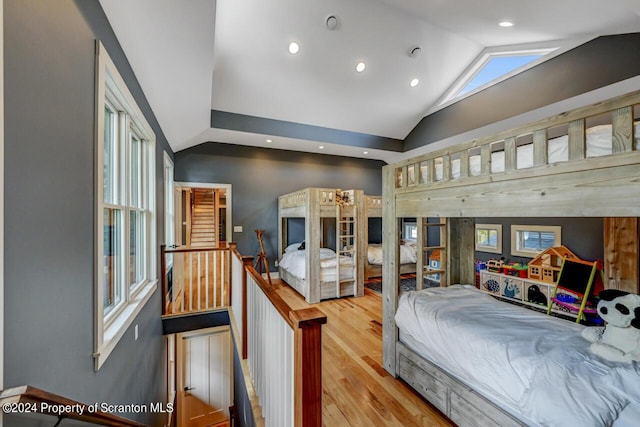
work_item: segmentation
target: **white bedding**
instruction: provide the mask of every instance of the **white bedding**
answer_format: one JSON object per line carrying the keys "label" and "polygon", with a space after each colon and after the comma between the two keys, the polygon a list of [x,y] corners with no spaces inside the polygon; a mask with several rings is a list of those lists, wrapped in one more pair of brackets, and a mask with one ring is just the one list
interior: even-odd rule
{"label": "white bedding", "polygon": [[[400,264],[411,264],[417,262],[417,247],[415,242],[409,240],[400,246]],[[368,246],[367,257],[369,264],[382,265],[383,261],[382,248],[382,244],[369,244]]]}
{"label": "white bedding", "polygon": [[598,426],[611,425],[625,407],[637,409],[640,404],[640,363],[627,364],[607,362],[591,354],[588,342],[579,335],[583,326],[496,300],[470,286],[453,286],[448,288],[433,288],[402,294],[395,319],[401,333],[401,338],[406,337],[406,344],[508,411],[532,425],[551,426]]}
{"label": "white bedding", "polygon": [[[279,266],[285,269],[291,274],[296,277],[302,279],[306,278],[306,250],[292,250],[285,253],[279,262]],[[320,248],[320,257],[321,281],[329,281],[336,280],[337,255],[333,250],[326,248]],[[345,256],[340,256],[340,279],[347,279],[353,277],[353,258]]]}

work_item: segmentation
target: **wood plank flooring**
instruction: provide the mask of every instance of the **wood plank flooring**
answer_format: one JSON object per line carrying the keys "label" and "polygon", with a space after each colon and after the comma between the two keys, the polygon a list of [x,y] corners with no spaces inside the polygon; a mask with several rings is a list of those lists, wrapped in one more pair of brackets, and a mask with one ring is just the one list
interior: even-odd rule
{"label": "wood plank flooring", "polygon": [[[409,386],[389,375],[382,366],[382,299],[380,295],[365,288],[365,296],[357,298],[344,298],[325,301],[312,305],[327,314],[328,322],[323,327],[323,425],[332,427],[353,426],[453,426],[451,422],[439,412],[415,393]],[[293,290],[276,278],[273,285],[280,295],[295,309],[308,307],[305,301]]]}

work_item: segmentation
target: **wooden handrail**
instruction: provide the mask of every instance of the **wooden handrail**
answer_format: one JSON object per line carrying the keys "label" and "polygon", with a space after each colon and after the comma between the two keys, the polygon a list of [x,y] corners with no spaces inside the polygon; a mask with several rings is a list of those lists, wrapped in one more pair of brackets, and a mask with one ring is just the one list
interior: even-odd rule
{"label": "wooden handrail", "polygon": [[99,425],[115,427],[145,427],[145,425],[131,420],[102,411],[99,404],[89,405],[73,400],[27,385],[16,387],[0,391],[0,404],[5,405],[15,404],[19,408],[25,408],[20,413],[32,412],[91,423]]}
{"label": "wooden handrail", "polygon": [[165,253],[183,253],[196,252],[219,251],[225,251],[229,249],[227,246],[203,247],[180,246],[171,248],[167,248],[164,244],[165,248]]}

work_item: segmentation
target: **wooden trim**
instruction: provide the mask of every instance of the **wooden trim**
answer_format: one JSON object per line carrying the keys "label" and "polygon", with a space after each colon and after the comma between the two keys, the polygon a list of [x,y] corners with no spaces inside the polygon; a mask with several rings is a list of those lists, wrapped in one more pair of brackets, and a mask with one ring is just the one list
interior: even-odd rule
{"label": "wooden trim", "polygon": [[63,413],[62,417],[99,425],[115,427],[145,427],[143,424],[93,408],[93,405],[89,405],[54,394],[28,385],[25,385],[0,391],[0,403],[3,405],[20,403],[27,404],[35,412],[58,417],[59,414],[54,412],[53,409],[68,405],[71,411]]}

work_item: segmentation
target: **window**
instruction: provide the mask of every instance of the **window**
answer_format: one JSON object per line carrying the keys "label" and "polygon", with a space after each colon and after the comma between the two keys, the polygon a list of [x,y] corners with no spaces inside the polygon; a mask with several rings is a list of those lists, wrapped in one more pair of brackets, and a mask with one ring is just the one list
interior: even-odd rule
{"label": "window", "polygon": [[548,43],[541,43],[510,46],[497,46],[484,49],[480,54],[459,77],[438,104],[445,104],[451,101],[455,101],[497,83],[521,72],[568,49],[571,42],[561,47],[559,43],[555,42],[553,46]]}
{"label": "window", "polygon": [[96,293],[95,316],[96,332],[94,352],[96,370],[100,368],[121,337],[157,287],[155,239],[155,136],[102,45],[98,43],[96,103],[97,101],[96,166],[103,172],[96,175],[96,258],[97,272],[95,281]]}
{"label": "window", "polygon": [[495,253],[502,253],[502,224],[476,224],[475,229],[475,247],[476,251]]}
{"label": "window", "polygon": [[405,222],[403,228],[403,238],[407,240],[413,240],[413,241],[417,240],[417,223],[413,222]]}
{"label": "window", "polygon": [[561,226],[544,226],[522,225],[511,225],[511,254],[515,256],[534,257],[550,247],[561,246]]}

